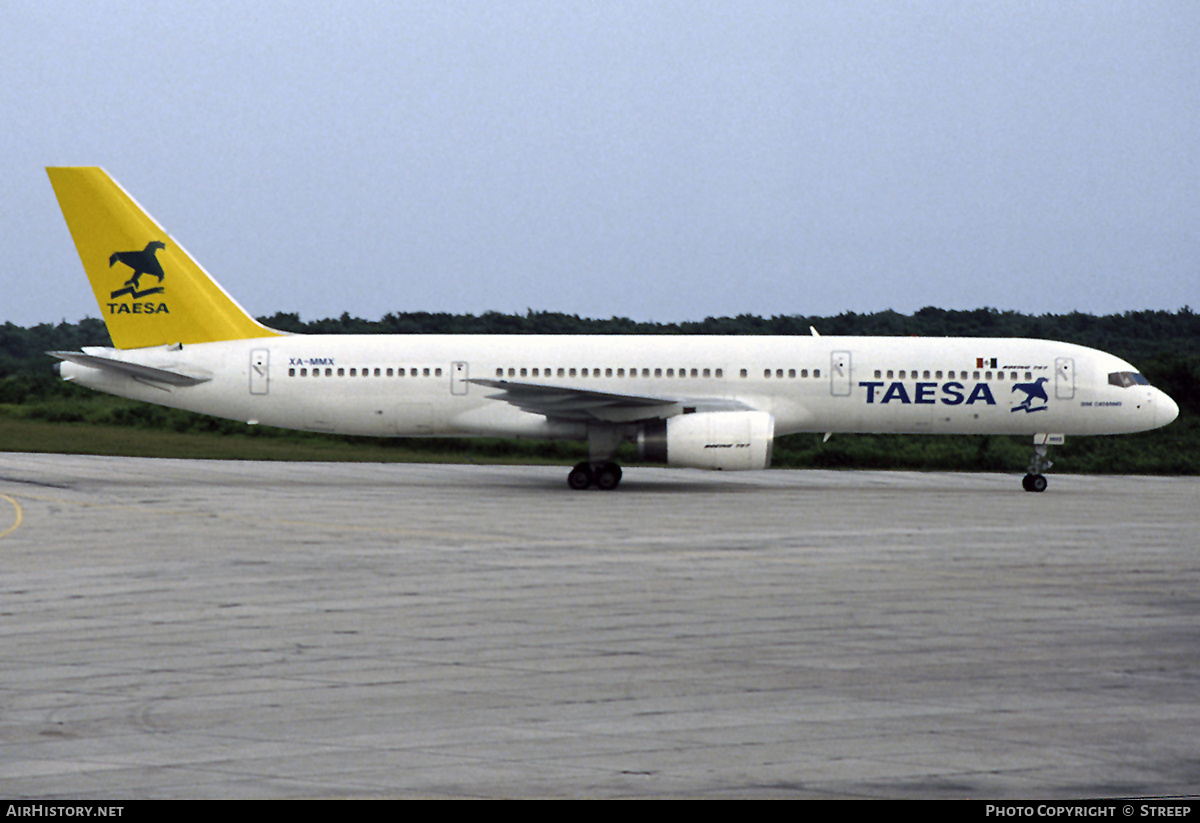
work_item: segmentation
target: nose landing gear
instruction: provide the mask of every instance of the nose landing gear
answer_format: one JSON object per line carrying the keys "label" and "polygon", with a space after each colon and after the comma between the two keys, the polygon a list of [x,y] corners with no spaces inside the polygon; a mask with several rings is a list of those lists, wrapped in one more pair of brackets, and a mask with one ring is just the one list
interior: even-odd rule
{"label": "nose landing gear", "polygon": [[1028,467],[1026,476],[1022,480],[1023,489],[1028,492],[1044,492],[1048,485],[1043,473],[1054,464],[1047,457],[1049,445],[1062,445],[1065,441],[1065,436],[1057,434],[1035,434],[1034,439],[1035,453]]}
{"label": "nose landing gear", "polygon": [[1022,485],[1025,491],[1030,492],[1044,492],[1048,484],[1046,479],[1041,473],[1029,473],[1022,480]]}

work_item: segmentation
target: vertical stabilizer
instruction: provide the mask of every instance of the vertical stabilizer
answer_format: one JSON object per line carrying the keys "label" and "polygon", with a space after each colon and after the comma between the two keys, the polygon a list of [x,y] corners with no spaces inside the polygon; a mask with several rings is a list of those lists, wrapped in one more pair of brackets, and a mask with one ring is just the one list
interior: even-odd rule
{"label": "vertical stabilizer", "polygon": [[281,334],[257,322],[101,168],[73,167],[46,169],[115,347],[121,349],[277,336]]}

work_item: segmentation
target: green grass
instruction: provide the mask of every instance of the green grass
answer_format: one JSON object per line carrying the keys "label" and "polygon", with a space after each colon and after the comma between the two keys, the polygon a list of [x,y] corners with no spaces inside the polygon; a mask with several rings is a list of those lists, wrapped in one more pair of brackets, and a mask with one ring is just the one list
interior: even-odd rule
{"label": "green grass", "polygon": [[[326,435],[255,426],[68,388],[53,394],[23,398],[23,402],[0,403],[0,451],[186,458],[303,461],[413,462],[571,465],[587,457],[585,444],[487,438],[373,438]],[[772,464],[779,468],[827,468],[1021,472],[1033,454],[1030,438],[992,436],[837,435],[825,443],[818,434],[798,434],[776,439]],[[1163,430],[1118,437],[1068,437],[1065,446],[1050,449],[1059,472],[1106,474],[1200,474],[1200,417],[1187,413]],[[635,449],[627,444],[617,454],[618,463],[636,465]]]}
{"label": "green grass", "polygon": [[[330,436],[232,424],[243,430],[231,432],[178,431],[125,425],[65,422],[0,417],[0,451],[203,459],[341,462],[393,462],[570,465],[587,457],[584,444],[461,438],[385,439]],[[1027,438],[980,436],[837,435],[825,444],[819,435],[802,434],[778,439],[772,464],[778,468],[822,468],[1021,472],[1033,451]],[[1191,439],[1184,430],[1117,437],[1069,438],[1065,447],[1050,449],[1058,471],[1074,473],[1125,474],[1199,474],[1200,466],[1195,449],[1179,448]],[[617,455],[618,463],[637,465],[634,447],[626,445]]]}
{"label": "green grass", "polygon": [[534,463],[556,464],[569,462],[570,456],[555,453],[543,456],[509,448],[506,441],[479,440],[464,448],[459,440],[421,440],[345,438],[310,435],[283,436],[185,432],[146,429],[114,425],[79,423],[53,423],[36,420],[0,419],[0,451],[200,459],[342,462],[436,462],[492,464]]}

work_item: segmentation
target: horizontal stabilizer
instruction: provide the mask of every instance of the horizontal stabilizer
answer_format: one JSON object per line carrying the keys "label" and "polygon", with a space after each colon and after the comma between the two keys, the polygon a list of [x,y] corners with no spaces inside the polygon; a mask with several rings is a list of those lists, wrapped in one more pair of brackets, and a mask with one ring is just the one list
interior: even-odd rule
{"label": "horizontal stabilizer", "polygon": [[84,366],[113,372],[138,379],[152,381],[180,387],[191,386],[210,381],[212,377],[206,374],[187,373],[149,366],[101,356],[79,352],[52,351],[46,353],[57,358]]}

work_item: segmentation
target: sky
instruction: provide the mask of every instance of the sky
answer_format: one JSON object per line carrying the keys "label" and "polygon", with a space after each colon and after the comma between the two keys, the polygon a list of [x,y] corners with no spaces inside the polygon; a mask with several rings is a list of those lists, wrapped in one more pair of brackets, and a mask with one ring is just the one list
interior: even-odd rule
{"label": "sky", "polygon": [[411,311],[463,313],[545,311],[668,322],[744,314],[804,315],[992,307],[1036,314],[1200,307],[1200,2],[917,1],[913,2],[570,0],[322,2],[83,2],[7,0],[0,29],[0,243],[6,262],[0,320],[23,325],[100,316],[43,167],[78,164],[103,166],[253,315],[296,312],[305,320]]}

